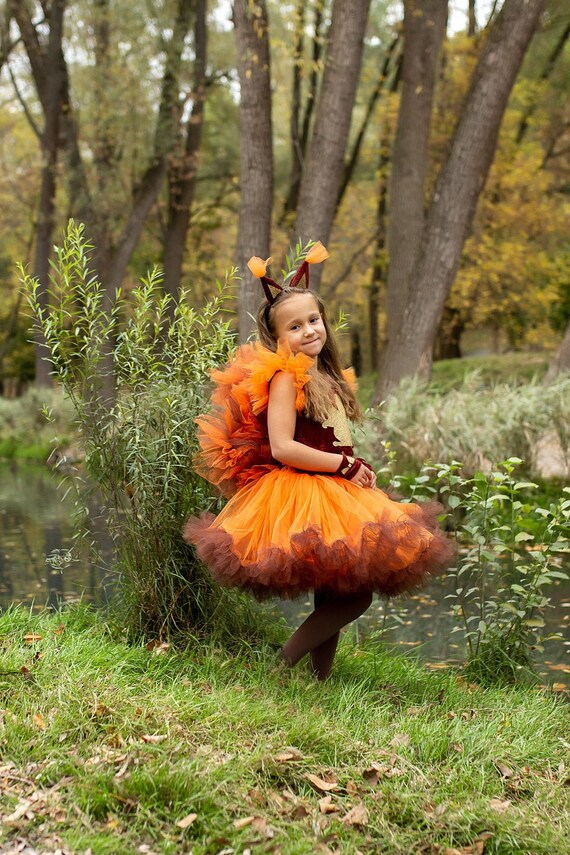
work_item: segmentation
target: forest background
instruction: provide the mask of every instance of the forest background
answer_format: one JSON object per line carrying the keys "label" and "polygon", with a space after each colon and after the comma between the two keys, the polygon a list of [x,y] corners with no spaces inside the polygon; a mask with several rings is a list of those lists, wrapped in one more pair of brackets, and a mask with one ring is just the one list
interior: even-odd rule
{"label": "forest background", "polygon": [[[490,350],[547,349],[553,354],[553,374],[570,361],[570,252],[568,239],[570,172],[569,56],[570,15],[563,0],[450,3],[439,0],[412,0],[403,4],[386,0],[299,0],[293,3],[199,0],[94,0],[4,0],[0,63],[0,374],[5,395],[15,394],[28,381],[49,382],[49,364],[30,342],[30,322],[20,294],[16,262],[22,260],[46,288],[53,243],[60,243],[69,217],[84,222],[95,247],[93,264],[112,304],[116,287],[131,288],[157,261],[164,269],[164,289],[174,296],[186,285],[197,308],[211,296],[217,278],[236,262],[243,273],[249,255],[275,255],[275,279],[289,243],[321,238],[332,253],[316,283],[335,314],[342,310],[350,317],[343,355],[363,371],[383,369],[376,397],[408,373],[429,376],[432,358],[459,356],[466,331],[479,330]],[[244,339],[249,333],[260,290],[245,271],[234,325]]]}

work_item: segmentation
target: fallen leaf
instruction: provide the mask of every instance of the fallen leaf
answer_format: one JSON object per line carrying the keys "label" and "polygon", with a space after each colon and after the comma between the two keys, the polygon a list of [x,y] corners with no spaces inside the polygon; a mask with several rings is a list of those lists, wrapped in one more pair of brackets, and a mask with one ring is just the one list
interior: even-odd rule
{"label": "fallen leaf", "polygon": [[288,747],[279,752],[275,757],[276,762],[282,762],[295,761],[303,759],[303,754],[297,749],[293,747]]}
{"label": "fallen leaf", "polygon": [[32,644],[41,640],[42,640],[42,635],[35,633],[28,633],[22,638],[26,644]]}
{"label": "fallen leaf", "polygon": [[182,829],[186,829],[194,823],[197,818],[197,813],[191,813],[182,819],[176,822],[176,826]]}
{"label": "fallen leaf", "polygon": [[329,794],[318,801],[318,805],[320,813],[325,814],[336,812],[340,809],[332,802],[332,798]]}
{"label": "fallen leaf", "polygon": [[255,820],[255,816],[249,816],[244,818],[238,819],[233,822],[233,826],[236,830],[240,830],[250,825]]}
{"label": "fallen leaf", "polygon": [[41,713],[33,714],[32,720],[35,725],[42,730],[46,730],[46,723]]}
{"label": "fallen leaf", "polygon": [[378,784],[380,777],[379,770],[373,767],[368,769],[363,770],[363,777],[366,782],[371,786],[375,786]]}
{"label": "fallen leaf", "polygon": [[358,788],[356,784],[352,781],[350,779],[345,786],[346,792],[351,795],[356,795],[358,792]]}
{"label": "fallen leaf", "polygon": [[310,812],[304,804],[299,803],[292,809],[288,815],[293,819],[298,820],[306,818]]}
{"label": "fallen leaf", "polygon": [[404,733],[400,733],[395,735],[389,744],[393,747],[406,746],[410,745],[410,736]]}
{"label": "fallen leaf", "polygon": [[146,734],[141,736],[141,740],[145,743],[152,744],[158,744],[168,739],[168,736],[165,734]]}
{"label": "fallen leaf", "polygon": [[507,779],[512,777],[514,775],[514,771],[508,766],[500,761],[494,761],[494,765],[497,770],[503,778]]}
{"label": "fallen leaf", "polygon": [[170,644],[166,642],[161,642],[160,640],[156,639],[149,641],[146,645],[146,649],[155,655],[160,655],[165,653],[170,649]]}
{"label": "fallen leaf", "polygon": [[57,628],[52,631],[53,635],[58,636],[59,636],[63,634],[65,629],[65,626],[62,622]]}
{"label": "fallen leaf", "polygon": [[330,782],[320,778],[310,773],[306,773],[304,777],[318,789],[324,792],[329,792],[338,789],[338,782]]}
{"label": "fallen leaf", "polygon": [[360,803],[347,812],[341,821],[347,825],[361,825],[363,826],[368,824],[368,814],[364,805]]}
{"label": "fallen leaf", "polygon": [[509,808],[511,804],[511,800],[503,800],[496,798],[494,798],[489,801],[489,807],[494,810],[500,813],[506,812]]}

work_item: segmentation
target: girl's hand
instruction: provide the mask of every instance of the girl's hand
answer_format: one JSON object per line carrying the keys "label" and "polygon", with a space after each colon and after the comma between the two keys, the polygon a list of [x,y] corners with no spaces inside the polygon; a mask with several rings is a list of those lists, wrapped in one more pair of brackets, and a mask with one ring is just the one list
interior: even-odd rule
{"label": "girl's hand", "polygon": [[360,468],[349,480],[359,486],[375,489],[376,481],[376,474],[365,466],[361,466]]}

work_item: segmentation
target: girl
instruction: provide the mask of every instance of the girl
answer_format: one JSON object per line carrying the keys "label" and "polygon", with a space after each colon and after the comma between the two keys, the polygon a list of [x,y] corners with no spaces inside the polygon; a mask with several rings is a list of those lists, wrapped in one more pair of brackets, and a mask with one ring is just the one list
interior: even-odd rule
{"label": "girl", "polygon": [[294,597],[313,589],[315,609],[280,650],[283,660],[292,666],[309,653],[313,672],[320,681],[329,677],[341,629],[363,613],[371,603],[373,591],[388,597],[418,587],[427,575],[441,570],[453,556],[452,546],[437,527],[436,518],[440,506],[396,503],[376,488],[376,476],[370,464],[354,457],[348,419],[361,419],[353,373],[341,369],[338,351],[321,299],[309,288],[309,265],[329,257],[320,241],[311,248],[288,286],[280,286],[266,275],[267,262],[254,256],[247,265],[261,281],[266,298],[258,313],[259,344],[242,346],[224,370],[214,372],[213,412],[198,419],[200,452],[196,464],[197,471],[232,498],[215,519],[211,514],[187,521],[184,534],[220,584],[245,588],[261,599],[268,596]]}

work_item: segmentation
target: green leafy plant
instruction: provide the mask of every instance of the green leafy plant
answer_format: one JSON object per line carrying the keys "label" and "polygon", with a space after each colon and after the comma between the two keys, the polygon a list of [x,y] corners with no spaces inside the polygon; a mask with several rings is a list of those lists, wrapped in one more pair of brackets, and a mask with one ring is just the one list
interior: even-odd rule
{"label": "green leafy plant", "polygon": [[130,294],[117,293],[112,302],[90,268],[91,245],[85,239],[83,226],[70,223],[62,247],[58,248],[46,304],[40,300],[39,284],[21,271],[36,324],[44,336],[53,371],[72,404],[85,453],[84,465],[87,479],[77,470],[74,478],[82,508],[87,507],[86,490],[96,488],[103,515],[116,544],[116,564],[128,625],[134,629],[161,635],[173,630],[211,626],[215,614],[220,624],[248,608],[243,597],[220,589],[196,560],[191,548],[182,541],[181,530],[186,517],[217,506],[205,482],[192,471],[192,456],[196,449],[196,416],[208,407],[208,371],[223,362],[234,341],[225,309],[228,283],[237,276],[233,269],[224,283],[217,282],[216,294],[200,311],[192,308],[184,292],[174,307],[161,288],[161,272],[156,268]]}
{"label": "green leafy plant", "polygon": [[379,474],[390,478],[390,486],[410,499],[419,501],[437,498],[445,502],[449,511],[448,525],[457,543],[457,564],[448,571],[455,579],[455,591],[449,595],[457,622],[453,632],[462,632],[466,644],[467,672],[470,677],[484,683],[514,681],[532,665],[533,650],[543,651],[545,641],[562,640],[560,635],[546,633],[544,615],[550,604],[552,587],[568,579],[567,567],[570,550],[570,487],[563,487],[557,499],[543,508],[531,500],[537,485],[516,476],[524,461],[515,457],[505,460],[486,474],[478,472],[471,478],[464,477],[462,464],[455,460],[448,464],[425,465],[418,474],[395,473],[397,454],[390,442],[385,442],[385,463]]}

